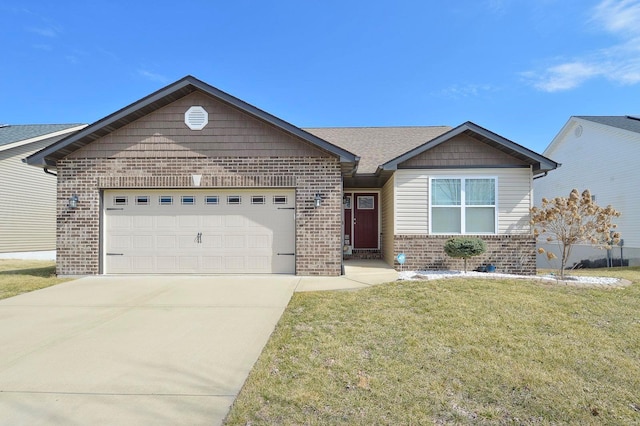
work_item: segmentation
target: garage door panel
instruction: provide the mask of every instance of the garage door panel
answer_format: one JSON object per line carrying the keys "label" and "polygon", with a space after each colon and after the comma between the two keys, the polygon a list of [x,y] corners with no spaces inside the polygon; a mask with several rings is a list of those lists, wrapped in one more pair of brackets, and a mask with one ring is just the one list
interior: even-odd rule
{"label": "garage door panel", "polygon": [[151,235],[138,235],[133,237],[132,242],[133,240],[133,244],[132,248],[135,249],[151,249],[155,244],[154,237]]}
{"label": "garage door panel", "polygon": [[198,270],[198,257],[194,256],[180,256],[178,260],[179,266],[180,271],[185,272],[194,272]]}
{"label": "garage door panel", "polygon": [[110,230],[128,230],[132,228],[132,218],[127,216],[118,216],[114,215],[109,222],[109,226]]}
{"label": "garage door panel", "polygon": [[270,235],[247,235],[247,249],[269,249],[272,245],[272,239]]}
{"label": "garage door panel", "polygon": [[[286,207],[295,203],[294,191],[264,190],[264,204],[251,204],[261,191],[200,189],[195,191],[169,190],[105,190],[104,204],[105,232],[105,250],[122,256],[105,256],[105,273],[295,273],[295,256],[291,255],[295,248],[295,211]],[[130,204],[117,208],[113,203],[117,195],[125,196],[134,201],[139,196],[146,196],[150,201],[144,205]],[[181,204],[182,194],[194,197],[193,204]],[[173,204],[163,206],[160,202],[160,198],[173,197]],[[229,200],[239,196],[242,204],[228,204]],[[207,200],[215,198],[219,201],[207,204]],[[281,204],[284,195],[288,204]],[[290,255],[278,257],[278,252]],[[276,194],[279,204],[275,203]]]}
{"label": "garage door panel", "polygon": [[219,234],[213,234],[215,235],[207,234],[202,235],[202,244],[205,249],[220,249],[224,247],[223,242],[223,235]]}
{"label": "garage door panel", "polygon": [[247,263],[249,271],[256,273],[262,273],[266,271],[271,271],[270,264],[270,256],[253,256],[248,259]]}
{"label": "garage door panel", "polygon": [[182,229],[186,229],[190,228],[195,229],[201,229],[201,224],[199,216],[187,215],[182,215],[178,217],[178,226]]}
{"label": "garage door panel", "polygon": [[195,235],[189,234],[191,235],[182,235],[178,236],[178,248],[180,249],[191,248],[195,249],[199,249],[199,243],[197,243],[197,236]]}
{"label": "garage door panel", "polygon": [[204,229],[209,230],[214,230],[222,228],[223,224],[223,217],[218,215],[214,216],[215,212],[211,212],[203,217],[202,225]]}
{"label": "garage door panel", "polygon": [[[177,218],[173,216],[172,216],[160,215],[162,216],[157,216],[153,219],[155,219],[155,226],[158,229],[169,229],[174,230],[177,226]],[[152,219],[151,223],[153,223],[154,222]]]}
{"label": "garage door panel", "polygon": [[173,272],[177,272],[178,268],[178,264],[176,256],[156,256],[156,262],[155,269],[159,272],[169,273]]}
{"label": "garage door panel", "polygon": [[245,260],[243,256],[226,256],[224,259],[224,269],[230,272],[237,273],[244,271],[246,269],[245,264]]}
{"label": "garage door panel", "polygon": [[134,229],[154,229],[154,217],[152,216],[144,215],[140,216],[136,215],[131,217],[131,221],[130,222]]}
{"label": "garage door panel", "polygon": [[156,245],[158,249],[175,249],[177,246],[177,237],[173,235],[158,235],[156,238]]}
{"label": "garage door panel", "polygon": [[131,237],[127,235],[113,235],[109,241],[108,247],[108,251],[120,249],[128,249],[132,247]]}
{"label": "garage door panel", "polygon": [[226,215],[224,218],[224,226],[227,228],[231,228],[236,227],[240,228],[245,226],[245,218],[242,216],[236,214],[232,214],[230,215]]}
{"label": "garage door panel", "polygon": [[132,262],[132,258],[121,256],[108,256],[111,265],[114,270],[121,271],[130,271],[133,267]]}
{"label": "garage door panel", "polygon": [[224,269],[223,268],[223,256],[203,256],[202,259],[203,261],[202,266],[205,271],[211,273],[223,273]]}
{"label": "garage door panel", "polygon": [[133,270],[132,273],[136,273],[139,271],[147,271],[154,270],[154,256],[136,256],[132,258],[132,266]]}
{"label": "garage door panel", "polygon": [[224,248],[229,249],[242,249],[246,247],[246,240],[244,235],[224,235]]}

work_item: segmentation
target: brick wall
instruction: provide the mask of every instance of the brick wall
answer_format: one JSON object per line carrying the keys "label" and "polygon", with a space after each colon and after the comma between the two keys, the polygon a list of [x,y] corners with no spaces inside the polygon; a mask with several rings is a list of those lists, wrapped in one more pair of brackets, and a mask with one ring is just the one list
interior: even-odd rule
{"label": "brick wall", "polygon": [[[490,263],[496,265],[496,272],[529,275],[536,275],[536,243],[533,235],[493,235],[480,237],[487,245],[487,250],[484,254],[468,259],[466,268],[471,271],[479,266]],[[394,239],[394,254],[405,253],[406,261],[402,269],[407,270],[462,270],[464,266],[464,260],[449,257],[444,251],[444,242],[454,236],[396,235]],[[394,267],[400,270],[400,266],[396,261]]]}
{"label": "brick wall", "polygon": [[[100,199],[101,190],[111,188],[171,188],[190,187],[191,174],[202,174],[201,188],[212,187],[294,187],[296,191],[296,274],[301,275],[339,275],[341,271],[342,240],[341,235],[342,183],[338,159],[330,158],[223,157],[213,158],[169,158],[65,159],[58,162],[57,234],[57,273],[61,275],[84,275],[100,273],[100,252],[101,240],[100,217],[101,210]],[[67,207],[68,199],[75,194],[79,199],[78,208],[72,210]],[[322,207],[314,208],[315,193],[320,193],[323,199]]]}

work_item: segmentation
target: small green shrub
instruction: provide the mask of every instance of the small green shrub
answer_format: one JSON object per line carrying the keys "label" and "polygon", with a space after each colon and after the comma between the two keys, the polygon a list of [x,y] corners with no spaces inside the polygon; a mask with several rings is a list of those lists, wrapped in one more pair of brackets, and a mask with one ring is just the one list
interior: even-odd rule
{"label": "small green shrub", "polygon": [[464,273],[467,269],[467,259],[471,257],[479,255],[485,252],[487,248],[485,242],[479,238],[461,237],[455,237],[446,241],[444,245],[444,249],[447,255],[451,257],[464,259]]}

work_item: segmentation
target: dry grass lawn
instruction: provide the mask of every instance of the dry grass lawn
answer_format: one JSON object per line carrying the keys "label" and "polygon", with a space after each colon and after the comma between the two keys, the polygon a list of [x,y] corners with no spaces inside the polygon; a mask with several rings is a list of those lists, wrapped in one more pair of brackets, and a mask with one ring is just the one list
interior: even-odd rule
{"label": "dry grass lawn", "polygon": [[225,421],[230,425],[309,425],[342,424],[349,425],[504,424],[640,424],[640,268],[585,271],[580,273],[623,277],[633,282],[632,286],[616,289],[579,288],[521,280],[451,279],[426,282],[397,282],[354,292],[296,293]]}
{"label": "dry grass lawn", "polygon": [[15,296],[19,294],[36,290],[70,280],[57,278],[55,274],[55,263],[51,261],[35,261],[20,260],[0,259],[0,299],[2,299]]}

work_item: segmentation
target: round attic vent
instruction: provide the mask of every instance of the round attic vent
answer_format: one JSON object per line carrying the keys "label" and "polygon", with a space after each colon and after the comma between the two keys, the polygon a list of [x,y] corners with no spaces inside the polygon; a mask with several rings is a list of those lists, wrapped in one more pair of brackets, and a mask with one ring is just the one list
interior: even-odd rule
{"label": "round attic vent", "polygon": [[186,111],[185,116],[185,124],[192,130],[202,130],[208,123],[208,113],[203,107],[199,106],[192,106]]}
{"label": "round attic vent", "polygon": [[574,133],[576,137],[580,137],[582,135],[583,129],[581,125],[579,125],[575,128]]}

